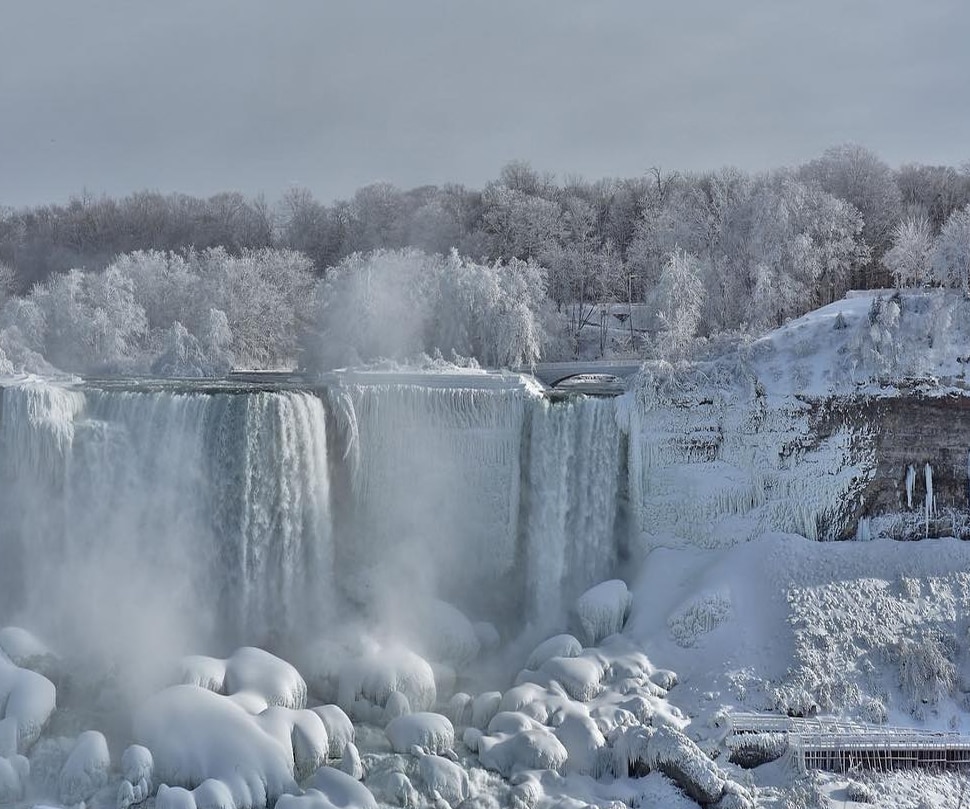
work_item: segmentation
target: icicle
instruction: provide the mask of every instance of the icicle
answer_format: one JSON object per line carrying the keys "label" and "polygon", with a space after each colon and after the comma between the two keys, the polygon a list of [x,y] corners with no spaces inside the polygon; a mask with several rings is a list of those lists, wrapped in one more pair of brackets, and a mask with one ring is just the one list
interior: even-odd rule
{"label": "icicle", "polygon": [[926,489],[925,506],[925,522],[926,536],[929,537],[929,525],[930,519],[935,513],[935,507],[933,487],[933,471],[931,466],[928,462],[925,466],[925,485]]}
{"label": "icicle", "polygon": [[[908,510],[913,508],[913,497],[916,475],[915,467],[911,463],[908,467],[906,474],[905,482],[906,488],[907,506]],[[968,468],[970,468],[970,457],[968,457]]]}

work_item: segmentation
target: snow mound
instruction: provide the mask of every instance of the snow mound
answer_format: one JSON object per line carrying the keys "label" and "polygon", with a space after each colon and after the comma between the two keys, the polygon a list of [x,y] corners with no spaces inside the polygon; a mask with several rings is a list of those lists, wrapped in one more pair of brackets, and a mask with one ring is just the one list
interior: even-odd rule
{"label": "snow mound", "polygon": [[556,736],[547,728],[538,726],[511,734],[503,734],[482,736],[478,741],[478,753],[482,765],[501,774],[504,778],[509,778],[515,771],[545,769],[560,773],[568,757],[568,752]]}
{"label": "snow mound", "polygon": [[451,806],[456,806],[469,797],[471,793],[469,780],[467,772],[459,765],[445,758],[433,755],[421,755],[419,762],[419,773],[424,784],[426,793],[430,796],[436,793]]}
{"label": "snow mound", "polygon": [[327,804],[295,804],[290,802],[300,800],[291,796],[285,797],[277,806],[281,809],[314,809],[328,807],[336,807],[340,809],[377,809],[377,803],[371,792],[361,783],[345,773],[330,767],[324,767],[317,771],[307,783],[307,791],[303,797],[317,793],[313,798],[318,801],[322,798]]}
{"label": "snow mound", "polygon": [[[226,786],[235,806],[241,809],[260,809],[275,802],[280,795],[295,790],[293,751],[280,741],[271,722],[269,731],[257,716],[253,716],[231,699],[194,685],[179,685],[165,689],[149,699],[135,712],[134,738],[152,752],[156,779],[165,784],[194,789],[210,779],[219,780]],[[188,804],[189,796],[174,792],[165,799],[172,806]],[[159,802],[163,803],[160,789]]]}
{"label": "snow mound", "polygon": [[614,579],[599,584],[589,589],[578,598],[572,610],[579,630],[579,635],[587,646],[594,646],[607,637],[622,630],[632,604],[632,597],[626,585],[622,580]]}
{"label": "snow mound", "polygon": [[330,704],[315,707],[311,710],[320,717],[326,730],[329,742],[329,758],[339,758],[347,745],[355,741],[355,732],[354,727],[349,717],[339,706]]}
{"label": "snow mound", "polygon": [[472,713],[471,726],[480,729],[484,729],[488,726],[492,719],[499,711],[501,707],[503,696],[501,692],[497,691],[490,691],[477,695],[472,702]]}
{"label": "snow mound", "polygon": [[538,672],[521,672],[520,680],[548,686],[553,681],[558,682],[572,699],[584,702],[590,701],[602,691],[601,682],[606,672],[606,665],[600,657],[592,654],[574,657],[555,657],[545,662]]}
{"label": "snow mound", "polygon": [[307,686],[299,672],[289,663],[257,647],[243,647],[238,649],[226,660],[199,655],[184,657],[180,664],[179,683],[194,685],[224,695],[229,695],[250,692],[263,697],[269,705],[301,710],[306,704]]}
{"label": "snow mound", "polygon": [[274,736],[284,748],[292,751],[293,769],[294,776],[298,781],[305,778],[327,763],[329,750],[329,740],[325,725],[319,715],[312,711],[304,709],[296,710],[272,705],[256,717],[264,730]]}
{"label": "snow mound", "polygon": [[402,648],[387,648],[376,651],[342,666],[339,674],[338,704],[352,719],[369,720],[374,717],[373,708],[381,708],[377,720],[392,692],[399,692],[406,697],[412,711],[427,711],[435,705],[437,696],[434,671],[427,661],[410,651]]}
{"label": "snow mound", "polygon": [[385,729],[385,733],[394,751],[398,753],[409,753],[415,746],[433,753],[438,753],[453,748],[455,739],[454,728],[449,720],[444,715],[428,712],[422,712],[400,717],[390,722]]}
{"label": "snow mound", "polygon": [[670,727],[661,727],[654,732],[647,743],[647,764],[651,769],[658,770],[673,780],[692,798],[702,804],[709,804],[718,801],[725,791],[726,781],[714,763],[689,738],[679,731]]}
{"label": "snow mound", "polygon": [[103,734],[97,731],[86,731],[80,735],[62,768],[58,780],[58,793],[60,801],[68,807],[88,800],[107,784],[111,764],[107,741]]}
{"label": "snow mound", "polygon": [[531,670],[537,670],[547,661],[555,657],[577,657],[582,651],[582,644],[571,634],[560,634],[547,639],[538,645],[528,657],[525,668]]}
{"label": "snow mound", "polygon": [[589,775],[598,778],[608,771],[611,760],[605,737],[592,719],[581,714],[573,714],[566,717],[554,731],[556,737],[567,751],[566,771]]}
{"label": "snow mound", "polygon": [[27,750],[39,737],[55,708],[56,702],[56,688],[47,678],[40,674],[0,658],[0,756],[11,756]]}

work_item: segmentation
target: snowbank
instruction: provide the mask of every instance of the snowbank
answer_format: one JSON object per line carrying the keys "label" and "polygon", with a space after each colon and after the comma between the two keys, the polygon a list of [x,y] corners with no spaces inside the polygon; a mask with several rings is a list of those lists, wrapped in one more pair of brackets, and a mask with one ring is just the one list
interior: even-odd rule
{"label": "snowbank", "polygon": [[453,748],[455,740],[454,728],[448,718],[437,713],[421,712],[397,718],[390,722],[384,730],[395,752],[400,753],[410,753],[415,746],[435,754]]}

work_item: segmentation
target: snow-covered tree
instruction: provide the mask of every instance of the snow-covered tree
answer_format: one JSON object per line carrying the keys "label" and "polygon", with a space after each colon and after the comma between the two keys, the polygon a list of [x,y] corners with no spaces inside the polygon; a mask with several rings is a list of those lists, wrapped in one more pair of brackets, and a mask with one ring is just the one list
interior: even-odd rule
{"label": "snow-covered tree", "polygon": [[317,288],[316,327],[307,330],[305,360],[310,367],[329,368],[388,358],[404,361],[422,353],[472,357],[491,367],[534,363],[540,356],[545,336],[542,318],[547,301],[545,272],[535,263],[516,260],[485,265],[463,259],[454,250],[447,258],[411,249],[395,251],[380,250],[367,254],[355,254],[342,261]]}
{"label": "snow-covered tree", "polygon": [[934,244],[931,266],[933,280],[943,285],[962,288],[965,294],[970,294],[970,203],[963,208],[952,213],[945,223]]}
{"label": "snow-covered tree", "polygon": [[705,291],[700,276],[700,264],[697,257],[677,247],[669,256],[664,265],[653,299],[663,330],[660,336],[660,350],[666,359],[681,359],[687,354],[700,322]]}
{"label": "snow-covered tree", "polygon": [[897,286],[918,286],[927,280],[933,244],[933,239],[929,221],[925,216],[920,215],[908,218],[897,224],[893,231],[893,247],[884,255],[883,262],[893,275]]}

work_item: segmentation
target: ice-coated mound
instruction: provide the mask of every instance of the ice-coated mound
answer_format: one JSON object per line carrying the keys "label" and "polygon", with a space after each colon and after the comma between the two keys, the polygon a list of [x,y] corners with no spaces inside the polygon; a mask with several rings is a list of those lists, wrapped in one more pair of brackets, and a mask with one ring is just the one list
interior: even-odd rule
{"label": "ice-coated mound", "polygon": [[565,768],[567,772],[574,772],[599,778],[610,768],[611,760],[605,737],[593,719],[577,712],[565,717],[561,724],[554,729],[554,733],[568,753],[568,757]]}
{"label": "ice-coated mound", "polygon": [[426,795],[430,796],[435,792],[451,806],[456,806],[470,797],[471,790],[467,772],[460,766],[451,760],[435,755],[421,755],[419,762],[419,771]]}
{"label": "ice-coated mound", "polygon": [[438,753],[453,748],[455,739],[454,728],[449,720],[444,715],[428,712],[422,712],[399,717],[390,722],[385,729],[385,733],[394,751],[398,753],[409,753],[415,746],[433,753]]}
{"label": "ice-coated mound", "polygon": [[192,655],[182,658],[178,665],[177,682],[182,684],[193,685],[221,694],[226,693],[225,685],[226,673],[226,660],[214,658],[203,655]]}
{"label": "ice-coated mound", "polygon": [[328,754],[330,758],[336,759],[341,757],[343,751],[347,745],[355,741],[355,732],[353,724],[345,712],[338,705],[322,705],[312,709],[321,719],[326,730],[329,742]]}
{"label": "ice-coated mound", "polygon": [[499,712],[503,696],[501,692],[497,691],[491,691],[482,693],[475,697],[472,703],[472,714],[471,725],[476,728],[485,729],[494,716]]}
{"label": "ice-coated mound", "polygon": [[511,734],[503,734],[482,736],[478,741],[478,755],[483,766],[500,773],[503,777],[508,778],[517,770],[548,769],[560,773],[568,757],[567,750],[551,731],[544,727],[538,726]]}
{"label": "ice-coated mound", "polygon": [[306,683],[294,666],[264,650],[254,647],[241,647],[225,660],[201,655],[188,656],[181,660],[179,670],[179,683],[198,686],[216,693],[227,695],[246,693],[256,694],[265,699],[268,705],[301,710],[306,705],[307,689]]}
{"label": "ice-coated mound", "polygon": [[348,774],[330,767],[322,767],[307,781],[305,794],[297,796],[292,795],[284,796],[277,804],[277,809],[377,809],[377,802],[368,788]]}
{"label": "ice-coated mound", "polygon": [[[341,667],[338,691],[338,704],[351,718],[379,722],[384,707],[391,694],[396,691],[405,696],[412,711],[425,711],[435,706],[437,693],[433,668],[423,658],[404,648],[386,648],[371,652],[363,657],[346,663]],[[381,709],[375,715],[374,708]]]}
{"label": "ice-coated mound", "polygon": [[549,638],[537,645],[528,658],[524,668],[531,670],[537,670],[550,659],[557,657],[577,657],[582,651],[582,644],[571,634],[561,634]]}
{"label": "ice-coated mound", "polygon": [[545,686],[549,686],[554,681],[560,684],[572,699],[584,702],[592,700],[602,689],[600,685],[606,671],[606,666],[602,658],[593,654],[574,657],[555,657],[546,661],[538,672],[525,671],[520,673],[517,683],[530,682]]}
{"label": "ice-coated mound", "polygon": [[136,785],[143,778],[148,782],[152,781],[154,774],[154,764],[151,751],[141,745],[129,745],[122,754],[121,761],[121,772],[124,779]]}
{"label": "ice-coated mound", "polygon": [[0,804],[7,804],[16,802],[22,799],[24,795],[30,771],[30,767],[28,759],[20,754],[10,757],[0,757]]}
{"label": "ice-coated mound", "polygon": [[[194,685],[171,686],[150,698],[134,713],[134,739],[149,749],[153,756],[155,777],[158,782],[193,789],[209,779],[220,781],[226,786],[237,809],[261,809],[296,788],[293,772],[293,753],[261,721],[231,699]],[[189,797],[175,792],[166,799],[173,807]]]}
{"label": "ice-coated mound", "polygon": [[292,750],[293,770],[294,776],[299,782],[327,763],[329,750],[329,740],[325,725],[319,715],[312,711],[304,709],[298,710],[275,706],[270,706],[256,717],[261,727],[276,738],[284,749]]}
{"label": "ice-coated mound", "polygon": [[37,740],[55,708],[56,702],[56,690],[52,682],[39,673],[20,667],[6,659],[0,659],[0,756],[8,757],[24,752]]}
{"label": "ice-coated mound", "polygon": [[90,799],[99,790],[107,784],[111,765],[109,749],[104,735],[97,731],[85,731],[79,735],[72,750],[62,768],[58,780],[58,793],[60,801],[65,805],[71,806]]}
{"label": "ice-coated mound", "polygon": [[712,760],[701,751],[694,742],[678,730],[666,726],[658,729],[650,737],[647,743],[646,762],[651,769],[660,771],[677,783],[690,797],[702,804],[710,804],[719,800],[724,792],[727,781]]}
{"label": "ice-coated mound", "polygon": [[261,649],[254,647],[241,647],[226,662],[226,691],[230,694],[243,691],[253,691],[265,697],[270,705],[293,709],[302,709],[306,706],[307,686],[299,672],[289,663]]}
{"label": "ice-coated mound", "polygon": [[594,646],[607,637],[621,631],[632,606],[632,597],[624,581],[617,579],[613,579],[599,584],[589,589],[578,598],[573,608],[573,619],[577,625],[578,637],[588,646]]}

